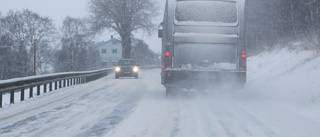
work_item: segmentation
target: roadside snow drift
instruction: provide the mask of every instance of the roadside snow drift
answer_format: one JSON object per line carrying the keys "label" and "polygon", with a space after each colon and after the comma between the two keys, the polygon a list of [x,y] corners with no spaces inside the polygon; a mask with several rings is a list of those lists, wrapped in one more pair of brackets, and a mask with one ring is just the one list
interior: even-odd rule
{"label": "roadside snow drift", "polygon": [[267,52],[262,53],[256,56],[250,57],[248,59],[248,77],[246,86],[246,90],[251,93],[254,92],[258,92],[257,94],[273,99],[289,102],[297,103],[300,105],[307,105],[318,104],[319,106],[320,100],[320,58],[319,54],[313,51],[309,51],[291,50],[284,48],[284,49]]}

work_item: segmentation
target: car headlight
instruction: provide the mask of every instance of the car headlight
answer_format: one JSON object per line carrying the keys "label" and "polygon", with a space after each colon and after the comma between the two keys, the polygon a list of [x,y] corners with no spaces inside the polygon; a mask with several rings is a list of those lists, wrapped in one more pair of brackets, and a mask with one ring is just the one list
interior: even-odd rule
{"label": "car headlight", "polygon": [[133,69],[134,72],[138,72],[139,70],[139,69],[136,65]]}
{"label": "car headlight", "polygon": [[115,70],[116,72],[120,72],[121,71],[120,67],[116,67]]}

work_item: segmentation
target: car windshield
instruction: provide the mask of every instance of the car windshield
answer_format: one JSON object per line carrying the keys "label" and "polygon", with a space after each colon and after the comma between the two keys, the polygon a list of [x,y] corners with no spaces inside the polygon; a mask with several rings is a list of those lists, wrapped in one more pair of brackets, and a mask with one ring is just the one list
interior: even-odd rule
{"label": "car windshield", "polygon": [[132,66],[136,65],[136,62],[133,60],[120,60],[118,63],[119,66]]}

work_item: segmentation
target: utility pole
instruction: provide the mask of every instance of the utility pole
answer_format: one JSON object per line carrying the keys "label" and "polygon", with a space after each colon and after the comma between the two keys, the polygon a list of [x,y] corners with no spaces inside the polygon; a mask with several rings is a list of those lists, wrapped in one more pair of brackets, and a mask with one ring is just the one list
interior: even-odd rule
{"label": "utility pole", "polygon": [[36,40],[34,40],[34,76],[36,76]]}

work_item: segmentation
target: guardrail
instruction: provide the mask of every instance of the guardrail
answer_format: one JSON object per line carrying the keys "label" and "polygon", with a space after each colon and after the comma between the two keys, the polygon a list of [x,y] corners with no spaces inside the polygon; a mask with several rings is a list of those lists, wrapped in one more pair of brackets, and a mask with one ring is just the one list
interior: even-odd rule
{"label": "guardrail", "polygon": [[51,92],[51,91],[70,86],[89,82],[103,77],[107,75],[114,70],[113,68],[109,68],[107,69],[98,70],[94,71],[76,72],[61,73],[45,75],[27,77],[8,80],[0,81],[0,108],[2,108],[3,104],[2,105],[3,95],[6,94],[10,94],[10,104],[14,104],[15,102],[15,93],[21,92],[20,93],[20,101],[24,101],[25,99],[25,91],[29,89],[29,98],[33,98],[34,93],[35,89],[38,97],[39,96],[41,92],[41,88],[43,91],[43,93]]}
{"label": "guardrail", "polygon": [[[21,92],[20,93],[20,101],[24,101],[25,99],[25,91],[29,90],[29,98],[33,98],[34,92],[36,91],[38,97],[41,93],[41,88],[43,92],[44,93],[51,92],[51,91],[66,87],[72,86],[74,85],[86,83],[103,77],[114,71],[114,68],[108,68],[106,69],[96,70],[94,71],[76,72],[59,73],[53,74],[44,75],[27,77],[21,78],[12,79],[8,80],[0,81],[0,108],[4,107],[3,106],[3,95],[8,94],[10,94],[10,104],[14,104],[15,102],[15,93]],[[141,66],[138,68],[143,69],[153,69],[160,68],[160,66]]]}

